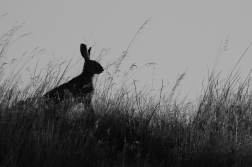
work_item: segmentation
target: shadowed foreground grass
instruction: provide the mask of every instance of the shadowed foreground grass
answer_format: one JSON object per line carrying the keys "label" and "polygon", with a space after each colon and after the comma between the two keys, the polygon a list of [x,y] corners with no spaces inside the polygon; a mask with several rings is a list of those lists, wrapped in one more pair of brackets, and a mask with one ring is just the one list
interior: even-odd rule
{"label": "shadowed foreground grass", "polygon": [[[115,69],[109,72],[110,65],[106,67],[106,75],[94,81],[96,91],[93,98],[93,105],[96,115],[91,126],[87,116],[88,111],[84,111],[82,104],[76,104],[70,98],[57,106],[50,106],[39,98],[47,90],[53,87],[53,83],[57,83],[54,78],[62,78],[62,76],[54,76],[50,69],[45,76],[37,76],[44,81],[34,86],[33,82],[20,91],[15,88],[15,75],[3,80],[0,86],[1,103],[0,110],[0,166],[88,166],[92,167],[133,166],[141,167],[150,166],[160,167],[173,166],[180,167],[187,166],[220,166],[224,167],[237,166],[251,166],[252,164],[251,110],[250,77],[238,85],[239,75],[232,71],[225,81],[220,83],[218,76],[212,72],[203,93],[195,103],[178,102],[172,98],[177,87],[184,78],[185,73],[179,77],[174,87],[170,93],[164,93],[162,86],[158,95],[154,96],[147,90],[143,89],[139,90],[134,83],[132,87],[123,84],[120,88],[115,87],[115,79],[119,72],[119,68],[127,53],[126,51],[114,64]],[[32,99],[24,101],[22,105],[16,105],[18,101],[32,96]]]}
{"label": "shadowed foreground grass", "polygon": [[[105,95],[96,96],[94,103],[95,112],[96,112],[95,124],[91,126],[87,123],[86,116],[87,111],[82,111],[82,108],[70,112],[72,104],[68,101],[64,101],[60,106],[45,107],[45,105],[34,105],[24,108],[1,108],[0,129],[1,138],[0,149],[1,150],[0,159],[1,165],[6,166],[251,166],[251,151],[251,96],[241,95],[242,87],[237,90],[237,93],[231,96],[227,90],[209,86],[206,92],[195,109],[196,115],[189,120],[183,115],[184,110],[189,110],[190,108],[174,104],[170,106],[164,102],[153,102],[141,96],[141,92],[137,95],[141,97],[136,105],[137,97],[123,94],[120,94],[114,99],[107,100]],[[72,114],[79,111],[79,116],[70,119],[66,113]],[[221,95],[209,93],[219,91]],[[209,85],[213,84],[213,80]]]}

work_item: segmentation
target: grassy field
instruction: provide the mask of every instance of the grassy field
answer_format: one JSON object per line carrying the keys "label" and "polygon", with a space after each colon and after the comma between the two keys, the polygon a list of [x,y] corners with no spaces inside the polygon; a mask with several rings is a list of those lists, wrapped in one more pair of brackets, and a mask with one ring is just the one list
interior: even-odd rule
{"label": "grassy field", "polygon": [[[91,126],[86,118],[87,111],[84,111],[81,104],[76,105],[71,98],[64,101],[58,106],[49,106],[41,97],[45,91],[49,90],[64,78],[64,72],[60,76],[57,70],[57,64],[48,67],[45,75],[38,75],[35,80],[31,79],[30,83],[22,90],[18,90],[18,72],[4,78],[6,70],[2,60],[10,46],[13,36],[20,26],[16,26],[0,38],[0,62],[2,63],[0,71],[1,82],[0,89],[0,166],[65,166],[110,167],[114,166],[131,167],[143,167],[147,166],[160,167],[174,166],[178,167],[217,166],[225,167],[238,166],[252,166],[252,157],[251,114],[251,107],[250,80],[249,76],[244,82],[239,81],[239,72],[235,71],[235,67],[222,83],[213,69],[208,78],[208,82],[202,90],[202,94],[195,103],[178,102],[174,97],[174,93],[180,83],[184,78],[185,74],[181,75],[170,92],[163,92],[163,86],[155,96],[146,88],[139,89],[134,82],[130,87],[126,82],[129,78],[128,73],[124,74],[120,71],[120,67],[126,55],[127,51],[116,61],[106,66],[106,70],[102,76],[94,79],[95,91],[93,98],[93,105],[96,114],[95,123]],[[117,85],[115,80],[124,75],[122,85]],[[134,69],[130,67],[129,71]],[[28,98],[30,99],[19,102]]]}

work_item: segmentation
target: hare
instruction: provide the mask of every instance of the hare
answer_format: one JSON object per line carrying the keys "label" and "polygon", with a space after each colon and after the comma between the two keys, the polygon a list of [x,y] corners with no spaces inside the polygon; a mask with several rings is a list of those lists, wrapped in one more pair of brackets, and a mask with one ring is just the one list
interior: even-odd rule
{"label": "hare", "polygon": [[87,48],[85,44],[81,44],[80,46],[80,50],[81,54],[85,61],[84,64],[82,73],[68,82],[61,85],[51,90],[43,95],[43,97],[44,97],[51,100],[54,104],[58,104],[66,98],[67,90],[70,94],[71,92],[72,97],[78,101],[78,102],[82,102],[84,104],[85,108],[88,107],[92,108],[91,102],[92,96],[94,89],[92,81],[94,74],[99,74],[103,72],[104,70],[102,66],[97,62],[93,60],[90,60],[90,58],[91,46],[87,51]]}
{"label": "hare", "polygon": [[[76,101],[81,104],[86,111],[87,108],[88,112],[87,114],[88,122],[89,123],[93,124],[95,114],[91,103],[92,97],[92,96],[94,89],[92,81],[94,74],[99,74],[103,72],[104,70],[102,66],[97,62],[93,60],[90,60],[90,56],[91,48],[87,49],[86,45],[81,43],[80,47],[80,51],[85,61],[84,64],[82,73],[68,82],[61,85],[53,89],[46,93],[41,97],[35,98],[27,98],[29,99],[19,101],[8,109],[12,110],[16,109],[21,110],[26,110],[31,108],[33,107],[37,108],[38,104],[45,104],[47,107],[47,104],[57,105],[58,104],[62,101],[68,97],[67,94],[70,93],[74,99],[74,101]],[[66,113],[66,115],[70,114],[72,113]],[[76,113],[72,114],[76,115]]]}

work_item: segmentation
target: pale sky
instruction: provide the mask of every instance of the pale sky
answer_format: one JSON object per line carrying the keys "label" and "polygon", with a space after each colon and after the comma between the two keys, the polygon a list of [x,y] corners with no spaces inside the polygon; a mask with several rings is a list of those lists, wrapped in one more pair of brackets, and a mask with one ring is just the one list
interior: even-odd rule
{"label": "pale sky", "polygon": [[[54,58],[58,59],[62,57],[62,61],[69,61],[73,55],[73,64],[81,60],[76,66],[74,73],[76,75],[81,72],[83,61],[80,56],[79,49],[80,43],[84,43],[84,37],[88,42],[88,46],[93,46],[93,53],[96,58],[103,48],[111,48],[109,54],[104,57],[101,64],[105,66],[110,61],[117,59],[127,48],[139,28],[147,19],[151,18],[145,28],[141,30],[132,44],[129,51],[129,56],[123,65],[122,70],[126,71],[134,62],[139,67],[147,63],[152,62],[156,63],[154,74],[155,84],[156,89],[160,89],[162,78],[165,86],[171,90],[174,85],[177,77],[185,71],[187,71],[186,76],[179,89],[183,98],[192,87],[189,97],[193,99],[199,92],[203,78],[207,78],[207,65],[211,71],[222,39],[225,40],[228,36],[228,46],[226,51],[222,53],[221,57],[217,66],[217,71],[222,70],[221,78],[225,78],[232,69],[240,57],[252,40],[252,0],[245,1],[229,0],[223,1],[189,0],[181,1],[163,0],[152,1],[148,0],[126,1],[88,1],[84,0],[78,1],[64,1],[66,0],[43,1],[21,0],[23,1],[5,0],[0,0],[0,16],[6,13],[9,14],[0,19],[0,30],[1,34],[10,29],[12,25],[16,22],[20,24],[25,22],[22,29],[16,34],[16,37],[25,33],[33,32],[30,36],[17,41],[8,52],[7,57],[10,59],[14,57],[18,58],[25,52],[31,52],[36,46],[45,50],[40,61],[41,66]],[[247,75],[252,66],[252,48],[250,48],[245,55],[238,67],[242,71],[241,76],[243,80]],[[141,69],[132,79],[139,79],[138,85],[151,84],[153,67]],[[35,65],[34,60],[30,65]]]}

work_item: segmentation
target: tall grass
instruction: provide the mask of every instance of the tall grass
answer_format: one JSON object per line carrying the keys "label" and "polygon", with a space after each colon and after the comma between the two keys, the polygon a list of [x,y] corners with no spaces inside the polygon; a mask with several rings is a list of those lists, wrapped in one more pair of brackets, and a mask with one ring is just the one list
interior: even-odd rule
{"label": "tall grass", "polygon": [[[6,78],[2,77],[0,90],[1,94],[0,119],[0,166],[156,166],[251,166],[251,107],[250,80],[249,76],[239,84],[239,72],[233,70],[226,80],[220,81],[219,75],[213,70],[209,76],[207,85],[196,103],[187,103],[183,101],[178,101],[174,96],[176,90],[185,77],[185,73],[181,74],[170,92],[164,92],[163,85],[154,96],[148,88],[138,88],[135,83],[128,83],[131,76],[134,64],[129,68],[128,72],[123,73],[120,68],[127,54],[128,49],[115,62],[106,65],[104,75],[94,78],[95,92],[93,99],[93,105],[96,115],[94,126],[89,126],[86,119],[86,112],[80,104],[76,104],[70,99],[63,101],[60,106],[47,106],[44,102],[40,102],[40,98],[44,92],[61,83],[64,78],[65,72],[60,75],[61,62],[50,63],[44,74],[40,73],[32,78],[25,88],[21,90],[18,89],[18,72]],[[15,26],[0,39],[1,46],[0,63],[7,54],[6,48],[11,49],[9,42],[19,26]],[[123,75],[123,82],[118,85],[118,79]],[[149,22],[147,21],[140,28],[137,33]],[[5,72],[3,68],[0,74],[4,76]],[[103,50],[107,54],[108,50]],[[154,65],[150,63],[145,65]]]}

